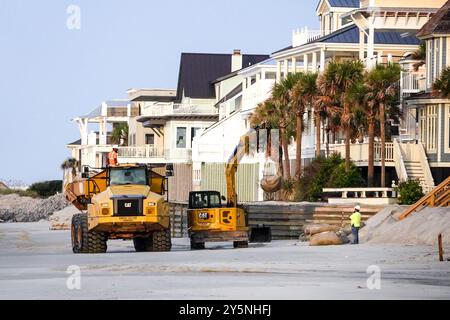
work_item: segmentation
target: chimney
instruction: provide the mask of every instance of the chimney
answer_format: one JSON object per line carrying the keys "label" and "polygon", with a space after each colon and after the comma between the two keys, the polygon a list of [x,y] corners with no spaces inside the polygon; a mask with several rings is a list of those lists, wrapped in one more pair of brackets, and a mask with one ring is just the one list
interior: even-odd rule
{"label": "chimney", "polygon": [[243,66],[242,64],[243,62],[241,52],[241,51],[242,50],[236,49],[233,51],[232,60],[231,72],[234,72],[238,70],[241,70]]}

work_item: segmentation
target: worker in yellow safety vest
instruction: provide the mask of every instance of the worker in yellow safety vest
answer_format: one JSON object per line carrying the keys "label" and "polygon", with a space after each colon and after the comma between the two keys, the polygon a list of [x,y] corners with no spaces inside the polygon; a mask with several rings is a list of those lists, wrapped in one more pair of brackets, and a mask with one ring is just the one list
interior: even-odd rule
{"label": "worker in yellow safety vest", "polygon": [[111,167],[119,165],[118,164],[118,148],[113,148],[113,149],[108,155],[108,166],[112,166]]}
{"label": "worker in yellow safety vest", "polygon": [[354,212],[350,217],[352,230],[353,242],[351,243],[355,244],[359,244],[359,231],[361,227],[361,208],[358,204],[355,208]]}

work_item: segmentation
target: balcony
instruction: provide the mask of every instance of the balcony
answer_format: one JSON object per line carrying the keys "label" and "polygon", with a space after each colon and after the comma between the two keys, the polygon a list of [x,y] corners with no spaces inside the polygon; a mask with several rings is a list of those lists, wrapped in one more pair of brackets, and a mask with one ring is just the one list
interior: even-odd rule
{"label": "balcony", "polygon": [[323,36],[327,35],[335,31],[336,30],[310,30],[306,27],[304,28],[298,29],[293,31],[292,41],[292,45],[294,48],[314,41],[318,39]]}
{"label": "balcony", "polygon": [[[358,166],[365,166],[367,163],[369,158],[368,147],[369,143],[359,143],[357,144],[351,144],[350,149],[350,157],[353,162]],[[394,143],[386,143],[386,165],[390,166],[394,166]],[[331,144],[330,147],[330,152],[340,153],[342,157],[345,157],[345,144]],[[374,162],[381,162],[381,143],[376,141],[374,148]]]}
{"label": "balcony", "polygon": [[426,77],[424,72],[402,72],[401,80],[401,84],[402,96],[404,97],[414,93],[416,93],[427,90],[426,89]]}
{"label": "balcony", "polygon": [[218,114],[218,110],[214,106],[190,105],[184,104],[186,105],[180,104],[156,104],[145,110],[142,115],[150,117],[159,117],[173,115],[214,115]]}
{"label": "balcony", "polygon": [[118,151],[119,158],[132,159],[141,159],[160,158],[164,158],[164,149],[149,145],[145,145],[147,146],[135,147],[119,147],[119,153]]}

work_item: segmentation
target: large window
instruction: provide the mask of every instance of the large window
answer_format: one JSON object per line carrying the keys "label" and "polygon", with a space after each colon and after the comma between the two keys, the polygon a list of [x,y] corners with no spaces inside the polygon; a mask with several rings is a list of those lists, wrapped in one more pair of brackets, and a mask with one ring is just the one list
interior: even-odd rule
{"label": "large window", "polygon": [[187,140],[187,135],[186,137],[187,131],[186,127],[179,127],[177,128],[176,143],[176,147],[179,148],[186,148],[187,146],[186,142]]}
{"label": "large window", "polygon": [[155,143],[155,135],[153,134],[146,134],[145,138],[147,146],[148,145],[152,145],[152,147]]}

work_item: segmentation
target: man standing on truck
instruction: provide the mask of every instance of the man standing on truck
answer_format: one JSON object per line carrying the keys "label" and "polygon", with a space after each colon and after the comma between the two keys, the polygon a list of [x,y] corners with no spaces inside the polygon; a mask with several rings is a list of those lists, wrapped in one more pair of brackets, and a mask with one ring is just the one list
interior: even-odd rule
{"label": "man standing on truck", "polygon": [[118,148],[113,148],[113,149],[108,155],[108,166],[113,167],[118,165]]}
{"label": "man standing on truck", "polygon": [[352,232],[353,240],[352,244],[359,244],[359,231],[361,227],[361,215],[360,210],[361,212],[361,208],[358,204],[356,207],[355,205],[355,210],[353,214],[350,216],[351,222]]}

